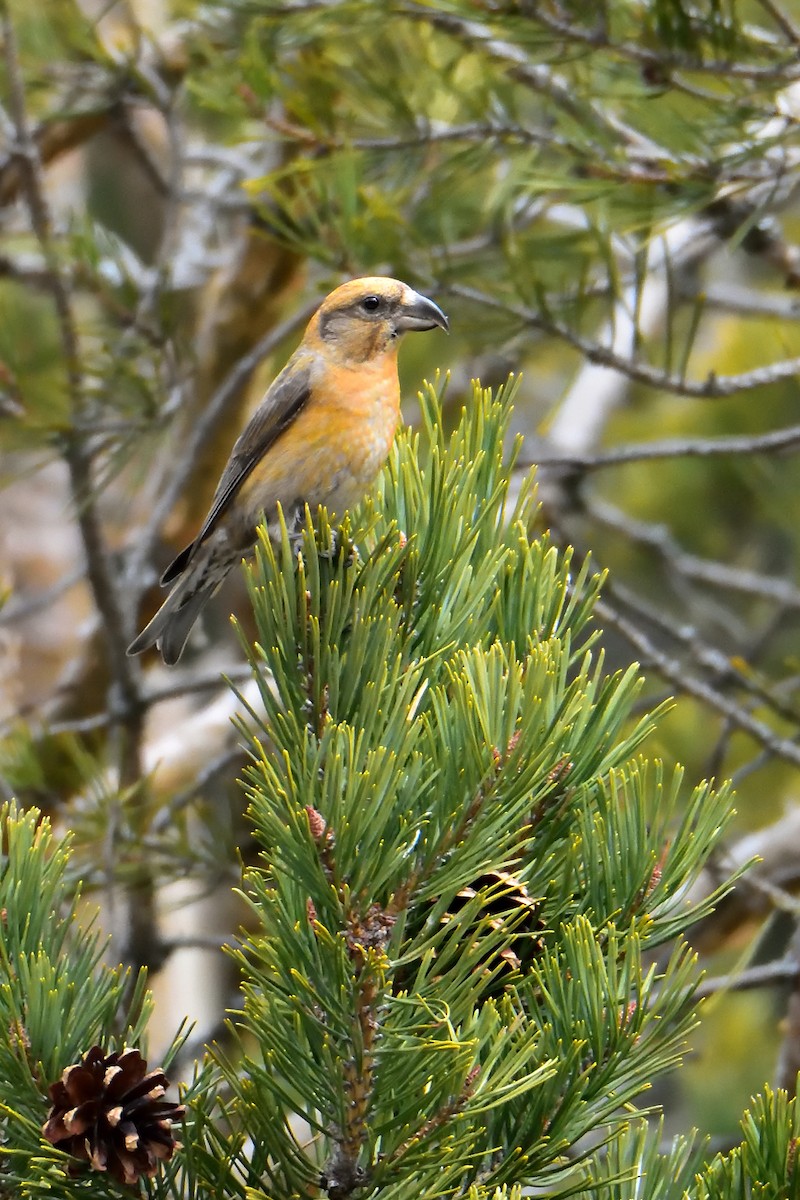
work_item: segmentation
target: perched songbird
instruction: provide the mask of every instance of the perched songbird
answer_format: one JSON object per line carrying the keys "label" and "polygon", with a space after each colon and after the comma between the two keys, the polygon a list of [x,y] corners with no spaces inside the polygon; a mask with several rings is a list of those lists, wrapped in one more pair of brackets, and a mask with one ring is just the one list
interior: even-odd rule
{"label": "perched songbird", "polygon": [[398,343],[401,333],[414,330],[448,329],[447,318],[435,303],[392,277],[365,277],[341,285],[328,296],[308,323],[302,342],[272,384],[233,449],[200,532],[163,573],[161,584],[175,584],[160,609],[127,650],[132,655],[158,644],[165,663],[174,665],[201,610],[234,565],[253,550],[258,522],[264,513],[271,535],[278,536],[278,503],[290,530],[302,524],[305,507],[325,506],[334,518],[361,501],[387,458],[399,419]]}

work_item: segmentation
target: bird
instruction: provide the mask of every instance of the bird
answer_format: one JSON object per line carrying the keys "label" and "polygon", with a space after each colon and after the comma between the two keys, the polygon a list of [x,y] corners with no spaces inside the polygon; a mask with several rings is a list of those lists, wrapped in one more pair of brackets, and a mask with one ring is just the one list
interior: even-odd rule
{"label": "bird", "polygon": [[275,378],[235,444],[220,479],[209,510],[194,540],[168,565],[159,582],[172,588],[154,617],[127,648],[130,656],[157,645],[167,666],[178,662],[195,621],[233,566],[254,552],[258,523],[264,518],[271,538],[280,539],[279,505],[291,535],[301,527],[307,505],[313,513],[322,504],[334,522],[363,499],[386,461],[400,419],[400,391],[397,364],[399,338],[408,331],[449,330],[448,319],[436,303],[400,280],[379,275],[350,280],[329,293],[311,318],[299,346]]}

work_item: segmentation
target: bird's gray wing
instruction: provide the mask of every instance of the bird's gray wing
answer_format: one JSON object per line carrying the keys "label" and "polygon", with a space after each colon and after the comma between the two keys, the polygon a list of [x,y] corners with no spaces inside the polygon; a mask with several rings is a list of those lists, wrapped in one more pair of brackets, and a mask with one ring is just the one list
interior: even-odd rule
{"label": "bird's gray wing", "polygon": [[162,585],[172,582],[185,570],[199,547],[209,535],[256,464],[294,420],[308,401],[311,393],[311,372],[309,366],[299,366],[291,361],[277,377],[235,444],[217,488],[208,514],[197,536],[168,566],[161,578]]}

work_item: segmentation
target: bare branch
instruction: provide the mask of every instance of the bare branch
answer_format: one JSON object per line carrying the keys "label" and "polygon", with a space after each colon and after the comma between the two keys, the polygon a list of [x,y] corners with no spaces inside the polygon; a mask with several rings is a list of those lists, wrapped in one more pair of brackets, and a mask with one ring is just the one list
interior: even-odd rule
{"label": "bare branch", "polygon": [[693,626],[687,623],[676,623],[669,614],[647,604],[628,588],[616,581],[605,583],[605,594],[619,604],[625,611],[653,627],[661,636],[681,646],[692,664],[704,668],[716,681],[718,688],[734,687],[746,693],[755,703],[769,706],[776,715],[800,726],[800,713],[788,704],[777,688],[773,690],[767,688],[754,672],[748,673],[742,653],[734,658],[704,641]]}
{"label": "bare branch", "polygon": [[522,470],[534,466],[563,468],[583,474],[605,468],[638,462],[682,458],[703,458],[723,456],[767,454],[800,450],[800,424],[764,434],[700,439],[680,438],[624,445],[594,454],[560,454],[546,450],[519,462]]}
{"label": "bare branch", "polygon": [[763,988],[788,983],[796,983],[800,978],[800,963],[792,956],[771,962],[750,967],[724,976],[708,977],[701,982],[694,994],[696,999],[704,999],[721,992],[735,992]]}
{"label": "bare branch", "polygon": [[679,692],[693,697],[703,702],[776,756],[800,767],[800,747],[796,742],[781,736],[763,722],[753,717],[744,709],[692,674],[683,662],[666,653],[640,628],[624,617],[608,601],[602,600],[597,603],[595,611],[600,622],[620,633],[634,649],[641,662],[653,668]]}
{"label": "bare branch", "polygon": [[587,508],[592,517],[608,527],[618,531],[631,540],[657,553],[664,561],[671,571],[687,579],[773,601],[791,610],[800,609],[800,590],[788,581],[743,568],[731,567],[723,563],[698,557],[683,550],[675,540],[666,526],[636,520],[605,501],[595,498]]}
{"label": "bare branch", "polygon": [[701,399],[716,399],[726,397],[791,378],[800,373],[800,356],[738,374],[718,376],[712,371],[703,382],[688,380],[682,376],[659,370],[647,364],[630,360],[615,353],[611,350],[578,334],[563,323],[523,306],[500,300],[475,288],[459,284],[443,285],[441,290],[479,305],[501,311],[525,325],[562,340],[577,350],[589,361],[619,372],[636,382],[680,395]]}
{"label": "bare branch", "polygon": [[[42,123],[34,130],[26,133],[29,147],[34,149],[40,165],[48,164],[81,145],[108,126],[112,118],[116,105],[84,112],[78,112],[62,118],[53,117]],[[18,145],[0,163],[0,207],[10,204],[23,192],[27,192],[28,186],[26,180],[29,170],[25,164]],[[10,20],[6,14],[4,24]]]}

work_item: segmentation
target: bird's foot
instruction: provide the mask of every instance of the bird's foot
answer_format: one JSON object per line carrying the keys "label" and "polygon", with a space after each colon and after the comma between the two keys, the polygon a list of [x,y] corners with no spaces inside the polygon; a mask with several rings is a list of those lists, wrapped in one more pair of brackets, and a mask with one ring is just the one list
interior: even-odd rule
{"label": "bird's foot", "polygon": [[361,562],[361,556],[357,545],[347,532],[341,529],[331,530],[330,543],[326,549],[318,548],[318,555],[320,559],[333,563],[338,563],[343,560],[346,567],[350,567]]}

